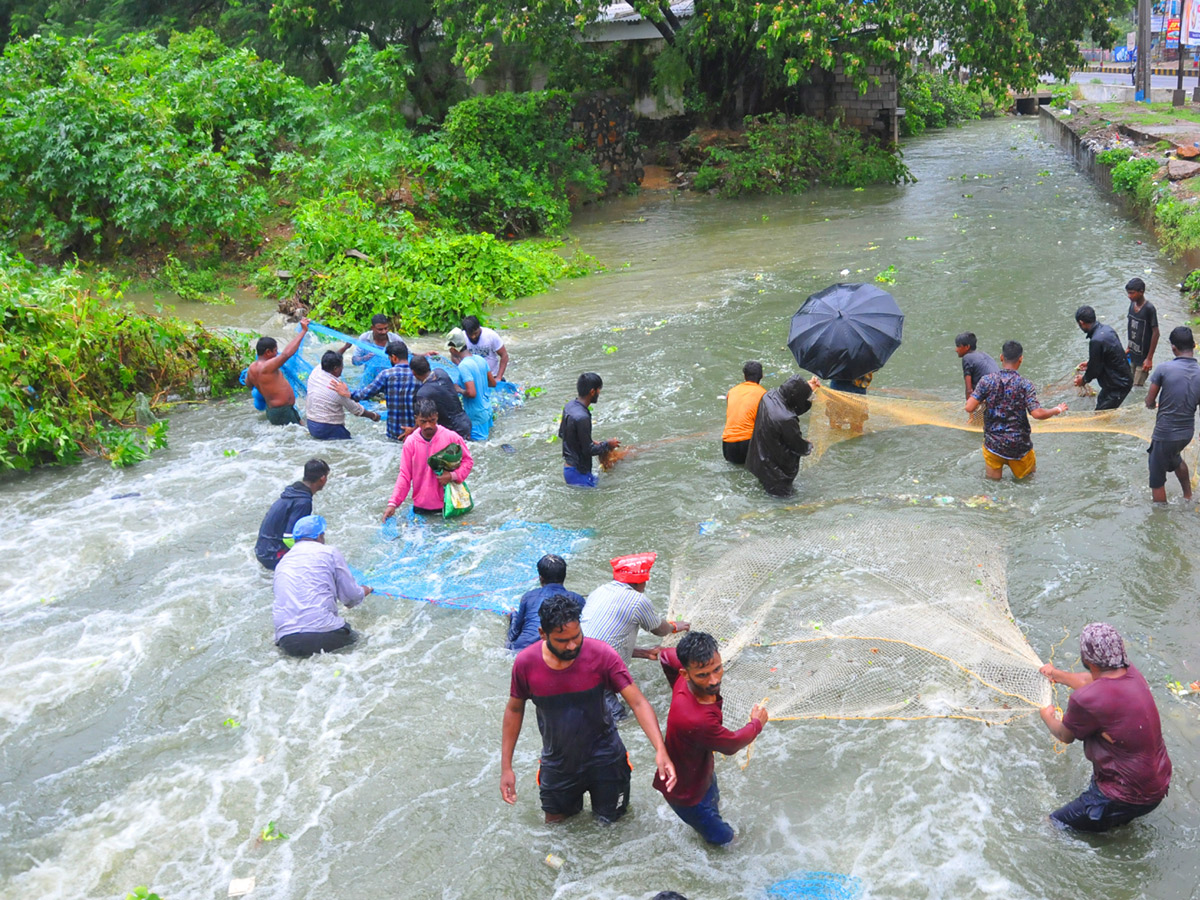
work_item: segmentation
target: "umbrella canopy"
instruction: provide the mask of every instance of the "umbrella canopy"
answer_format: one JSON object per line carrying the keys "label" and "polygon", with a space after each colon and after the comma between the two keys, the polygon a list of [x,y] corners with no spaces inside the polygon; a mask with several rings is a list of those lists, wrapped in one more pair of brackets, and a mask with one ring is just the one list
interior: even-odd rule
{"label": "umbrella canopy", "polygon": [[825,379],[853,380],[881,368],[900,345],[904,317],[892,296],[873,284],[839,282],[809,297],[792,318],[788,344],[799,366]]}

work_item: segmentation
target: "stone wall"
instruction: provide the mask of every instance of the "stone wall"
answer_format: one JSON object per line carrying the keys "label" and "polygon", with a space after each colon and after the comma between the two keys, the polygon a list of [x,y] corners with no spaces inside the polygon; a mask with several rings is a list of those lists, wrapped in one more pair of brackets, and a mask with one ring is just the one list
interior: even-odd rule
{"label": "stone wall", "polygon": [[582,94],[576,98],[571,117],[572,127],[578,138],[577,146],[587,148],[606,179],[607,186],[604,197],[619,194],[641,181],[644,173],[640,142],[636,134],[634,114],[627,98],[605,93]]}
{"label": "stone wall", "polygon": [[878,80],[879,84],[872,83],[865,94],[860,94],[853,82],[846,78],[842,68],[831,70],[814,69],[809,72],[810,82],[801,89],[803,110],[805,114],[829,121],[838,118],[847,126],[892,142],[898,141],[898,124],[895,111],[898,104],[898,86],[896,71],[888,67],[873,65],[867,68],[868,76]]}

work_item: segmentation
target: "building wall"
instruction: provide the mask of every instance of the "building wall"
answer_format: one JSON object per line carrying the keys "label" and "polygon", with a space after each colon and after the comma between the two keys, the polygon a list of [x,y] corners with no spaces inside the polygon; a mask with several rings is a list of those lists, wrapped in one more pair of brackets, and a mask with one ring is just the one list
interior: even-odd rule
{"label": "building wall", "polygon": [[867,68],[868,76],[879,82],[870,86],[865,94],[860,94],[857,87],[845,75],[841,67],[831,71],[816,69],[810,71],[810,83],[801,89],[803,110],[806,114],[829,121],[838,118],[846,125],[877,136],[887,141],[898,142],[898,124],[895,113],[898,103],[898,85],[896,71],[888,67],[873,65]]}
{"label": "building wall", "polygon": [[619,194],[641,181],[644,171],[639,141],[629,133],[635,130],[635,118],[627,97],[610,95],[605,93],[575,95],[571,117],[572,127],[578,138],[577,146],[587,148],[604,175],[607,183],[606,196]]}

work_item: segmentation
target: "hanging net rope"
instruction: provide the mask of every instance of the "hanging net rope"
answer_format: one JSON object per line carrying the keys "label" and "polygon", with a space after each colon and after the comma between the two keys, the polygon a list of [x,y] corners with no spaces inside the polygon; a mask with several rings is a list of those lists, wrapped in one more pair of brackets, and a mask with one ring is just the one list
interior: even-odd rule
{"label": "hanging net rope", "polygon": [[[964,410],[964,402],[905,399],[894,396],[882,396],[876,390],[863,395],[835,391],[821,385],[815,393],[805,432],[805,437],[815,445],[807,463],[814,464],[830,446],[841,441],[904,426],[933,426],[982,433],[983,413],[981,409],[969,416]],[[1127,435],[1149,442],[1157,414],[1139,402],[1130,402],[1116,410],[1102,411],[1071,409],[1068,413],[1045,420],[1030,420],[1034,436],[1049,433],[1090,433],[1097,432]]]}
{"label": "hanging net rope", "polygon": [[367,571],[354,573],[359,582],[370,586],[378,593],[400,599],[419,601],[449,607],[506,613],[517,609],[522,593],[537,585],[536,563],[544,554],[553,553],[569,558],[576,548],[592,535],[589,529],[560,529],[547,524],[512,520],[494,528],[429,521],[411,511],[398,525],[396,516],[382,525],[383,557]]}
{"label": "hanging net rope", "polygon": [[760,520],[695,539],[673,570],[670,618],[690,621],[693,629],[709,632],[720,641],[727,674],[722,686],[727,719],[741,722],[753,704],[764,700],[772,718],[894,719],[965,718],[999,725],[1027,715],[1050,702],[1050,683],[1038,672],[1041,662],[1012,618],[1007,602],[1002,545],[984,510],[873,505],[868,514],[858,504],[836,503],[789,515],[786,520]]}

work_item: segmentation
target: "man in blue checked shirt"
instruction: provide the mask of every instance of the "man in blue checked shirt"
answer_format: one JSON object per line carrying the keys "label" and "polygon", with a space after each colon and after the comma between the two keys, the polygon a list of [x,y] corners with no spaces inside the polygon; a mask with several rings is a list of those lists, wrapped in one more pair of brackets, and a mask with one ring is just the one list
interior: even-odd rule
{"label": "man in blue checked shirt", "polygon": [[408,365],[409,353],[404,341],[396,340],[388,343],[386,351],[392,366],[378,375],[365,387],[351,393],[350,398],[356,401],[368,399],[384,391],[388,408],[387,423],[387,437],[394,440],[403,440],[415,428],[414,411],[414,398],[418,384]]}

